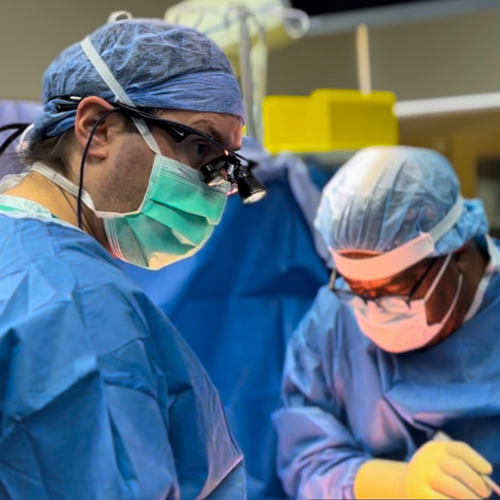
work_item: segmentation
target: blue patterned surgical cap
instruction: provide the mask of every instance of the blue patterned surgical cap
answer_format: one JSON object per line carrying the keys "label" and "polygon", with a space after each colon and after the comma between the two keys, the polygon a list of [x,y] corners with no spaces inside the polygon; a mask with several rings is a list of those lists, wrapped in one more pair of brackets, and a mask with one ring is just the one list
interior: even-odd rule
{"label": "blue patterned surgical cap", "polygon": [[[376,147],[364,149],[344,165],[325,188],[315,224],[328,246],[337,253],[348,251],[365,251],[383,253],[393,250],[430,231],[449,213],[460,195],[459,181],[450,163],[440,154],[430,150],[407,147]],[[480,200],[465,200],[462,215],[454,227],[437,242],[434,256],[446,255],[453,252],[478,236],[486,234],[489,228],[483,204]]]}
{"label": "blue patterned surgical cap", "polygon": [[[141,107],[223,113],[244,117],[244,108],[240,89],[229,62],[217,45],[195,30],[154,20],[126,20],[105,25],[89,36],[93,45],[120,84],[137,107]],[[51,137],[59,135],[73,127],[76,111],[57,111],[58,97],[72,95],[81,97],[98,96],[111,102],[116,99],[78,43],[64,50],[52,63],[46,71],[43,80],[43,111],[35,123],[35,133],[37,137]]]}

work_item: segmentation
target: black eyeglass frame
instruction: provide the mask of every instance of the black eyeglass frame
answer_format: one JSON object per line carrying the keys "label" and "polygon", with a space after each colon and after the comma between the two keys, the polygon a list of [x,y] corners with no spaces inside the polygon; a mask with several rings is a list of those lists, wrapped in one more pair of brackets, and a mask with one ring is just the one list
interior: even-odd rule
{"label": "black eyeglass frame", "polygon": [[[357,294],[349,290],[340,289],[335,287],[335,283],[339,278],[346,279],[335,268],[331,276],[329,286],[329,290],[336,295],[339,300],[348,302],[355,298],[360,298],[367,306],[371,301],[379,305],[379,300],[385,297],[371,297],[361,294]],[[439,257],[433,258],[423,275],[415,282],[407,297],[398,297],[405,301],[410,308],[411,306],[411,302],[421,286],[430,273],[432,269],[439,259]]]}
{"label": "black eyeglass frame", "polygon": [[[240,169],[251,171],[257,164],[221,144],[209,135],[201,131],[180,123],[158,117],[141,109],[118,102],[111,103],[111,105],[117,108],[118,112],[129,119],[135,118],[143,120],[148,124],[165,130],[176,143],[181,143],[190,136],[195,135],[205,140],[223,152],[221,156],[211,161],[199,169],[204,176],[206,183],[210,185],[211,181],[220,176],[220,172],[225,170],[229,176],[229,180],[235,184],[242,175],[245,176],[246,172],[238,173]],[[83,97],[70,95],[53,98],[66,101],[66,103],[57,103],[56,107],[59,112],[70,111],[77,109]]]}

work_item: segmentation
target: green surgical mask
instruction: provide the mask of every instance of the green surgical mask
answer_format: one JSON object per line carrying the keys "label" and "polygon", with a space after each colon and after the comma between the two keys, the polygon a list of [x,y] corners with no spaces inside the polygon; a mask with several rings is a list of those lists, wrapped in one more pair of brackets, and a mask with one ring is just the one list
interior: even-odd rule
{"label": "green surgical mask", "polygon": [[[105,231],[113,254],[121,260],[149,269],[158,269],[190,256],[200,250],[212,234],[215,226],[220,222],[227,200],[229,183],[225,182],[218,186],[208,187],[199,172],[186,165],[161,155],[157,154],[154,163],[147,190],[140,208],[135,212],[121,214],[96,210],[88,193],[83,193],[82,202],[104,221]],[[78,187],[70,181],[44,164],[37,163],[31,168],[49,179],[74,196],[78,196]]]}

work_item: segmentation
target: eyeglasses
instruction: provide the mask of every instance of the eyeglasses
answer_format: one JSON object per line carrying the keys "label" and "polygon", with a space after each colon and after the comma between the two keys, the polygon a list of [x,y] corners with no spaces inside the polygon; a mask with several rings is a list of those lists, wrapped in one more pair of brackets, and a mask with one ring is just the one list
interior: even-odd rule
{"label": "eyeglasses", "polygon": [[[257,164],[225,147],[210,136],[201,131],[180,123],[160,118],[141,109],[115,102],[111,105],[121,114],[128,119],[141,119],[149,125],[157,127],[167,132],[174,141],[177,147],[178,160],[201,172],[207,185],[212,186],[219,185],[227,179],[232,185],[230,194],[238,193],[245,204],[251,204],[260,201],[266,194],[265,188],[253,175],[251,171]],[[55,98],[67,102],[58,102],[57,109],[61,112],[75,110],[84,98],[77,96],[64,96]]]}
{"label": "eyeglasses", "polygon": [[367,305],[372,302],[380,306],[381,304],[381,300],[388,297],[401,299],[411,308],[411,302],[425,280],[438,260],[438,258],[434,258],[429,265],[426,270],[416,283],[413,286],[407,297],[395,296],[388,296],[372,297],[365,295],[356,293],[349,289],[336,288],[335,285],[336,281],[341,278],[346,279],[335,269],[332,274],[330,281],[329,288],[337,297],[341,301],[345,303],[350,303],[355,299],[360,299]]}

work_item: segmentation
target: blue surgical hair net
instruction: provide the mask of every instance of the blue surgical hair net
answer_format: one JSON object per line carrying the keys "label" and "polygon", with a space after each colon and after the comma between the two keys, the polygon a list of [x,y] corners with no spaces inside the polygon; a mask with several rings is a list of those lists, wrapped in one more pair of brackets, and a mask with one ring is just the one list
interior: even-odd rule
{"label": "blue surgical hair net", "polygon": [[[224,113],[244,117],[244,108],[240,88],[227,58],[217,45],[195,30],[154,20],[138,20],[121,21],[104,25],[90,36],[92,43],[118,81],[137,107]],[[43,80],[43,111],[35,123],[35,137],[51,137],[59,135],[73,127],[76,111],[59,112],[56,107],[59,102],[58,97],[72,95],[83,97],[98,96],[112,102],[115,97],[78,44],[71,46],[58,55],[46,71]]]}
{"label": "blue surgical hair net", "polygon": [[[325,188],[315,224],[328,246],[337,253],[348,251],[362,251],[385,253],[401,246],[434,228],[450,211],[460,195],[460,183],[450,163],[441,154],[430,150],[408,147],[375,147],[362,150],[344,165]],[[430,256],[440,256],[454,252],[476,237],[488,233],[489,227],[483,203],[478,199],[465,201],[462,215],[454,227],[437,242],[435,252]]]}

